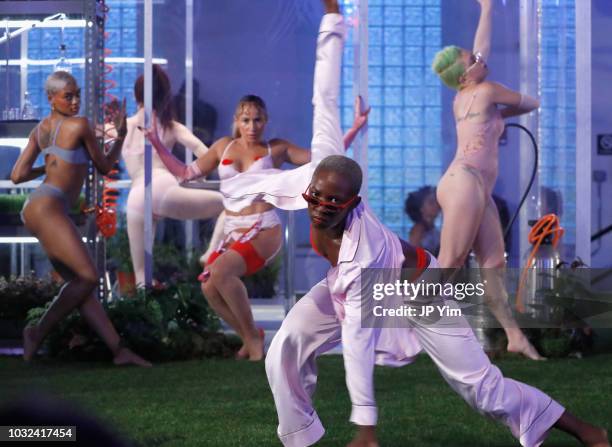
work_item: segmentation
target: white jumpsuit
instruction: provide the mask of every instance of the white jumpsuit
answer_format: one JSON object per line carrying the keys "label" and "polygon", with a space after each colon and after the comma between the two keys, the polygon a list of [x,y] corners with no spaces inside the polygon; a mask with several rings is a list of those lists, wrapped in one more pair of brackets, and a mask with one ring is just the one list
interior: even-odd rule
{"label": "white jumpsuit", "polygon": [[[360,203],[349,215],[341,244],[337,266],[330,269],[325,278],[313,287],[290,311],[273,340],[266,358],[266,370],[279,417],[278,435],[284,446],[301,447],[312,445],[324,435],[324,429],[311,403],[317,380],[316,356],[342,342],[347,385],[352,404],[351,421],[359,425],[377,425],[377,412],[373,384],[374,364],[397,366],[407,364],[422,348],[430,356],[449,385],[476,410],[507,425],[523,446],[538,446],[564,411],[563,407],[541,391],[519,382],[504,378],[498,368],[491,364],[466,321],[461,319],[450,325],[423,326],[415,323],[412,327],[379,329],[362,326],[361,310],[370,307],[372,296],[362,297],[362,268],[393,268],[398,275],[405,258],[398,237],[383,225],[367,207]],[[245,189],[280,208],[297,209],[307,207],[300,194],[309,186],[315,166],[327,155],[344,155],[338,108],[338,100],[344,31],[342,15],[326,14],[322,20],[318,37],[313,99],[314,113],[313,121],[312,162],[297,169],[272,175],[268,171],[265,178],[252,177]],[[432,256],[429,268],[438,266]]]}

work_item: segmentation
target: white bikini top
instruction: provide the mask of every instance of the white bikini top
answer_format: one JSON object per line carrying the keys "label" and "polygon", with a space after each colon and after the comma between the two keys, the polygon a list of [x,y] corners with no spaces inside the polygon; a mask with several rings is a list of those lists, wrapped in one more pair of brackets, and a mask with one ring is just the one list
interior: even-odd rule
{"label": "white bikini top", "polygon": [[219,178],[223,180],[231,178],[246,172],[255,172],[274,168],[270,144],[267,144],[268,153],[267,156],[255,158],[255,161],[244,171],[238,171],[234,166],[234,159],[226,158],[226,154],[228,150],[236,140],[232,140],[225,148],[221,158],[221,161],[218,167]]}

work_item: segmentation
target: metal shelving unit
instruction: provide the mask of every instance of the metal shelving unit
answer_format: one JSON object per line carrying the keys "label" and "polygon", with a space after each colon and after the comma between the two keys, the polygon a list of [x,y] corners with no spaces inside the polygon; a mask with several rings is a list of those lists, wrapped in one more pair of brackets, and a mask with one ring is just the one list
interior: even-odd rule
{"label": "metal shelving unit", "polygon": [[[45,17],[59,13],[63,13],[72,18],[77,17],[84,22],[84,54],[85,76],[82,88],[85,93],[84,113],[95,127],[103,125],[104,75],[104,22],[105,0],[62,0],[58,1],[36,0],[28,0],[12,1],[0,1],[0,21],[4,20],[9,29],[20,25],[17,21],[30,20],[40,20]],[[101,298],[106,297],[107,286],[104,276],[106,270],[105,251],[105,240],[98,236],[94,215],[89,215],[84,236],[101,275],[98,287],[98,293]],[[100,203],[102,198],[103,180],[90,161],[89,171],[85,186],[86,204],[90,207]],[[100,150],[103,150],[103,140],[99,139]],[[51,27],[55,25],[50,22],[46,22],[45,27]],[[27,39],[21,39],[22,44],[27,43]],[[62,26],[59,19],[56,26]],[[26,29],[22,34],[28,34]],[[21,52],[23,58],[24,48]],[[22,136],[27,139],[27,134]],[[25,63],[27,68],[27,57]]]}

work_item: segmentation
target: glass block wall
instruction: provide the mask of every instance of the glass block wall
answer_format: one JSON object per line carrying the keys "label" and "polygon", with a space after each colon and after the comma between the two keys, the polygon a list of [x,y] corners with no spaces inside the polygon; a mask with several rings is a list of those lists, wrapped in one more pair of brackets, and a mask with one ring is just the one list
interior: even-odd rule
{"label": "glass block wall", "polygon": [[562,209],[561,224],[565,228],[564,243],[572,247],[575,243],[576,199],[576,71],[575,0],[540,0],[540,94],[542,103],[540,110],[539,139],[541,148],[539,174],[539,184],[560,193],[562,200]]}
{"label": "glass block wall", "polygon": [[[106,23],[106,31],[108,35],[105,45],[110,51],[109,57],[117,56],[126,57],[137,56],[137,11],[136,0],[107,0],[106,4],[109,8]],[[60,56],[61,29],[57,28],[42,28],[30,30],[28,38],[28,58],[35,60],[57,60]],[[113,80],[116,86],[108,92],[120,97],[126,96],[128,102],[128,113],[135,113],[136,107],[133,98],[133,85],[138,73],[138,63],[118,64],[114,63],[112,72],[106,78]],[[54,64],[49,65],[29,65],[28,70],[28,87],[33,103],[38,106],[42,117],[50,112],[44,88],[45,78],[54,70]],[[83,28],[65,28],[64,33],[64,42],[66,46],[66,55],[68,59],[84,57],[84,47],[85,41]],[[82,85],[84,78],[84,66],[80,64],[72,64],[72,73]]]}
{"label": "glass block wall", "polygon": [[[35,61],[50,62],[49,65],[32,64],[28,66],[27,87],[33,104],[37,106],[41,117],[45,116],[51,111],[44,88],[46,77],[54,71],[54,65],[60,57],[61,28],[36,28],[28,32],[28,58]],[[64,35],[63,39],[66,48],[65,55],[67,59],[83,58],[84,44],[84,30],[80,28],[67,28],[63,30]],[[83,65],[72,64],[72,73],[80,84],[83,84],[85,71]]]}
{"label": "glass block wall", "polygon": [[[437,185],[442,169],[441,119],[441,84],[429,68],[434,55],[441,48],[441,0],[368,0],[369,64],[369,101],[372,108],[369,124],[368,167],[368,195],[370,206],[384,223],[400,235],[407,236],[412,223],[403,210],[404,200],[408,193],[426,184]],[[353,37],[349,34],[343,64],[343,88],[341,100],[343,126],[347,128],[351,125],[353,113],[353,49],[351,44]],[[353,7],[353,0],[344,0],[345,10]]]}
{"label": "glass block wall", "polygon": [[[132,57],[143,56],[138,51],[138,14],[142,7],[138,8],[136,0],[105,0],[109,10],[105,28],[107,35],[105,46],[109,53],[106,57]],[[114,82],[115,86],[107,92],[121,98],[126,98],[128,115],[135,113],[137,108],[134,98],[133,87],[137,78],[142,72],[142,64],[130,62],[132,63],[110,63],[112,71],[106,78]]]}

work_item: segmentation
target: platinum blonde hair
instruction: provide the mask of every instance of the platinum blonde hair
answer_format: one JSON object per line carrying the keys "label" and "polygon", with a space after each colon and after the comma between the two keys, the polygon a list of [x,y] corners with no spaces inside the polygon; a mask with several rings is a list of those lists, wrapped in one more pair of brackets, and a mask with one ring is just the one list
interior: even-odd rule
{"label": "platinum blonde hair", "polygon": [[49,75],[46,80],[45,85],[45,90],[48,96],[52,96],[64,88],[69,84],[77,85],[76,79],[69,73],[65,71],[56,71]]}

